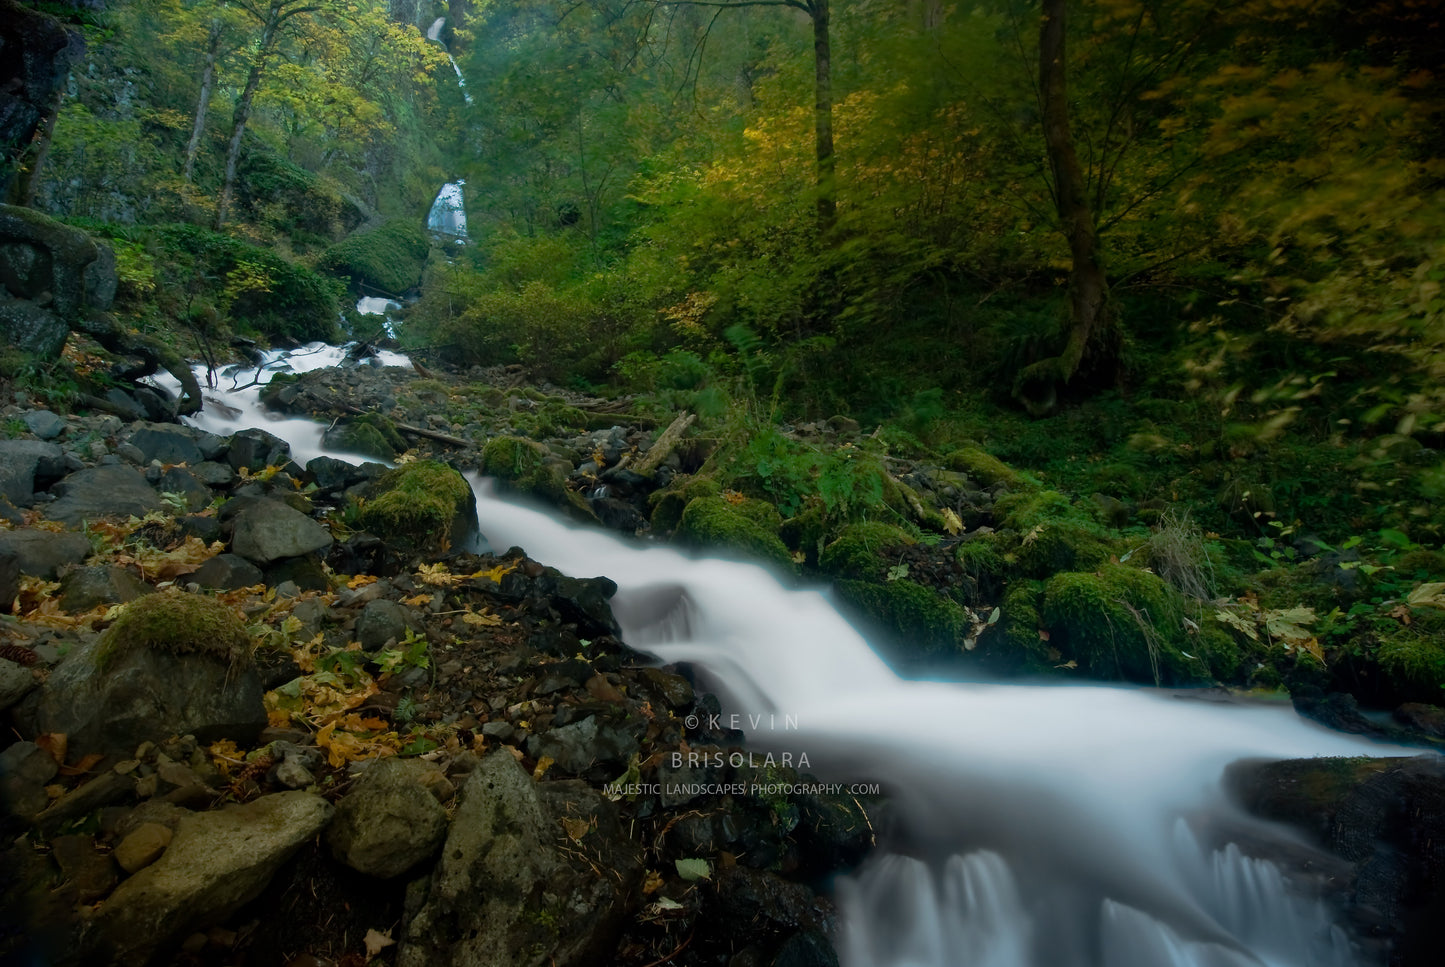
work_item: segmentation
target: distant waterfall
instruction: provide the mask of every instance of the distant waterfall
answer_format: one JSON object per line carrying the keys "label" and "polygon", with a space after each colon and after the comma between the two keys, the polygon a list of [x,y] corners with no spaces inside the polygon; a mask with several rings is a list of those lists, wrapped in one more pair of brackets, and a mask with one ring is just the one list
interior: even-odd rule
{"label": "distant waterfall", "polygon": [[459,239],[464,239],[468,237],[464,202],[462,188],[466,182],[460,180],[445,184],[439,192],[430,210],[427,221],[428,229],[434,233]]}

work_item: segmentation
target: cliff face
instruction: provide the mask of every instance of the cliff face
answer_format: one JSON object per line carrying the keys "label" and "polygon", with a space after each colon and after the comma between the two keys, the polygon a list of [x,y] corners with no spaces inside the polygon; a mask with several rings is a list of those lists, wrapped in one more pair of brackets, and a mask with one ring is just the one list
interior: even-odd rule
{"label": "cliff face", "polygon": [[0,0],[0,199],[9,191],[12,181],[27,161],[26,156],[38,127],[56,110],[57,97],[72,66],[83,53],[84,45],[79,35],[66,30],[55,18],[20,5],[16,0]]}

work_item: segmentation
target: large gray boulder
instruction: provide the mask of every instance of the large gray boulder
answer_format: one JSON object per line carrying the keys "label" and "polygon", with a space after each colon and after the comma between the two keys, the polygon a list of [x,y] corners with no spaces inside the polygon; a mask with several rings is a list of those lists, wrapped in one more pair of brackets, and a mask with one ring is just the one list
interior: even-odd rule
{"label": "large gray boulder", "polygon": [[10,531],[0,531],[0,558],[13,557],[21,573],[54,581],[61,568],[81,563],[93,552],[89,541],[82,533],[25,529]]}
{"label": "large gray boulder", "polygon": [[264,469],[268,466],[282,466],[290,460],[290,445],[280,438],[257,428],[248,428],[235,433],[228,439],[228,460],[233,469],[253,473]]}
{"label": "large gray boulder", "polygon": [[0,440],[0,496],[19,507],[31,505],[36,489],[42,489],[63,476],[66,471],[64,453],[57,444],[31,440]]}
{"label": "large gray boulder", "polygon": [[0,205],[0,333],[9,345],[42,358],[54,358],[64,346],[71,327],[90,312],[108,310],[114,298],[117,282],[114,253],[79,230],[62,224],[30,209]]}
{"label": "large gray boulder", "polygon": [[405,940],[397,961],[399,967],[576,967],[610,961],[643,870],[636,846],[620,832],[615,808],[590,787],[578,782],[535,783],[508,750],[499,750],[485,757],[466,783],[424,905],[406,929]]}
{"label": "large gray boulder", "polygon": [[327,528],[308,516],[277,500],[259,499],[249,503],[234,519],[232,549],[235,554],[261,565],[286,558],[301,556],[330,546],[334,539]]}
{"label": "large gray boulder", "polygon": [[29,734],[67,733],[71,749],[106,753],[129,754],[143,741],[162,741],[173,735],[193,734],[204,743],[228,738],[243,744],[252,741],[267,724],[262,683],[254,668],[234,668],[212,656],[192,653],[172,654],[141,647],[106,658],[98,640],[72,650],[38,690],[29,694],[15,709],[15,718]]}
{"label": "large gray boulder", "polygon": [[422,782],[426,772],[437,768],[421,761],[386,758],[371,763],[353,790],[338,803],[336,816],[325,838],[337,860],[360,872],[383,879],[401,875],[435,854],[447,832],[447,812]]}
{"label": "large gray boulder", "polygon": [[203,456],[196,442],[199,432],[190,428],[173,424],[148,424],[132,434],[129,442],[139,448],[147,463],[157,459],[163,464],[184,464],[194,466],[202,462]]}
{"label": "large gray boulder", "polygon": [[121,884],[101,906],[94,922],[92,948],[110,964],[141,966],[174,946],[196,929],[217,923],[261,893],[283,862],[328,824],[334,810],[322,797],[294,790],[267,796],[245,805],[182,817],[170,844],[160,859]]}
{"label": "large gray boulder", "polygon": [[142,516],[162,508],[159,494],[136,469],[122,465],[110,465],[84,469],[70,475],[51,488],[60,497],[48,506],[46,513],[49,518],[77,528],[86,521],[112,517]]}

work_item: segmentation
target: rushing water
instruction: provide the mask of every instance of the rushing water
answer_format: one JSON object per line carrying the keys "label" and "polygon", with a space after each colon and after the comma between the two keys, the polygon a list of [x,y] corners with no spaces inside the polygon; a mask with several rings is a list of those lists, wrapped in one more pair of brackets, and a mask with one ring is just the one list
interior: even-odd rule
{"label": "rushing water", "polygon": [[466,182],[458,181],[445,184],[439,192],[429,212],[427,224],[431,231],[460,239],[467,238],[467,222],[462,189]]}
{"label": "rushing water", "polygon": [[[577,576],[607,575],[620,586],[613,605],[629,643],[666,661],[691,661],[734,714],[763,724],[749,735],[753,747],[808,759],[808,769],[826,780],[880,779],[892,802],[891,819],[871,860],[837,884],[843,962],[850,967],[1226,967],[1348,967],[1361,962],[1321,902],[1293,894],[1274,864],[1206,845],[1186,817],[1205,815],[1248,823],[1223,797],[1219,781],[1224,766],[1238,758],[1398,753],[1302,720],[1287,708],[1218,705],[1129,688],[926,682],[899,680],[820,592],[788,589],[758,565],[689,555],[562,523],[547,513],[498,498],[487,481],[475,480],[481,530],[494,548],[520,545],[532,556]],[[299,462],[320,453],[320,427],[302,420],[272,420],[260,410],[253,386],[215,401],[195,422],[217,434],[256,424],[290,441]],[[268,366],[307,369],[336,363],[343,354],[332,347],[310,347]],[[384,353],[377,362],[405,364],[404,358]]]}

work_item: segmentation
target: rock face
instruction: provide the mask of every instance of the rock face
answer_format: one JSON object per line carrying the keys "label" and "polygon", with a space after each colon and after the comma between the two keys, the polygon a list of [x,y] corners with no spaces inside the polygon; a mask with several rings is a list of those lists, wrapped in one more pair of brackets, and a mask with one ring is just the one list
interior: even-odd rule
{"label": "rock face", "polygon": [[232,547],[234,553],[256,564],[267,564],[281,559],[300,556],[329,546],[334,539],[325,527],[306,515],[276,500],[261,499],[248,506],[235,517]]}
{"label": "rock face", "polygon": [[28,440],[0,441],[0,496],[19,507],[30,506],[36,488],[43,488],[61,477],[66,470],[63,450],[53,443]]}
{"label": "rock face", "polygon": [[0,50],[5,51],[0,72],[0,88],[7,92],[0,104],[0,196],[6,192],[15,174],[19,157],[29,144],[40,122],[53,107],[54,93],[63,86],[72,64],[83,54],[84,47],[78,36],[66,31],[55,18],[28,8],[13,0],[0,0]]}
{"label": "rock face", "polygon": [[58,732],[69,734],[71,747],[127,754],[142,742],[162,740],[173,734],[192,734],[205,743],[227,737],[240,742],[251,741],[266,724],[262,684],[254,669],[235,670],[209,656],[193,654],[174,655],[141,649],[123,653],[108,663],[102,660],[99,644],[94,642],[69,653],[41,689],[28,696],[15,710],[19,721],[33,733]]}
{"label": "rock face", "polygon": [[1438,963],[1438,927],[1440,912],[1445,909],[1445,761],[1436,755],[1409,759],[1321,759],[1236,763],[1226,772],[1226,782],[1236,798],[1255,815],[1300,827],[1319,844],[1353,865],[1350,881],[1337,884],[1340,902],[1362,935],[1387,944],[1391,967],[1421,967]]}
{"label": "rock face", "polygon": [[[613,809],[598,793],[581,783],[561,782],[538,787],[506,749],[488,755],[467,781],[424,906],[408,927],[406,943],[398,957],[399,967],[538,967],[603,963],[610,957],[642,868],[634,846],[621,836]],[[570,841],[564,819],[583,832],[578,842]],[[576,858],[580,851],[595,858],[596,868]]]}
{"label": "rock face", "polygon": [[447,821],[446,812],[422,782],[424,772],[435,769],[422,762],[389,758],[376,761],[365,772],[353,791],[338,803],[336,818],[327,831],[327,841],[336,859],[359,872],[382,878],[400,875],[434,854],[446,833]]}
{"label": "rock face", "polygon": [[77,528],[85,521],[109,517],[143,516],[162,507],[159,495],[140,472],[128,466],[110,465],[80,470],[56,484],[53,490],[60,497],[47,508],[47,517]]}
{"label": "rock face", "polygon": [[79,230],[65,226],[35,211],[0,205],[0,323],[0,332],[11,346],[43,358],[53,358],[62,350],[72,325],[82,319],[87,312],[109,309],[117,286],[114,253]]}
{"label": "rock face", "polygon": [[95,925],[95,946],[114,964],[142,965],[198,927],[217,922],[259,894],[282,863],[329,822],[333,809],[324,799],[308,793],[290,791],[267,796],[245,805],[187,816],[180,821],[172,841],[159,860],[120,885],[100,909]]}

